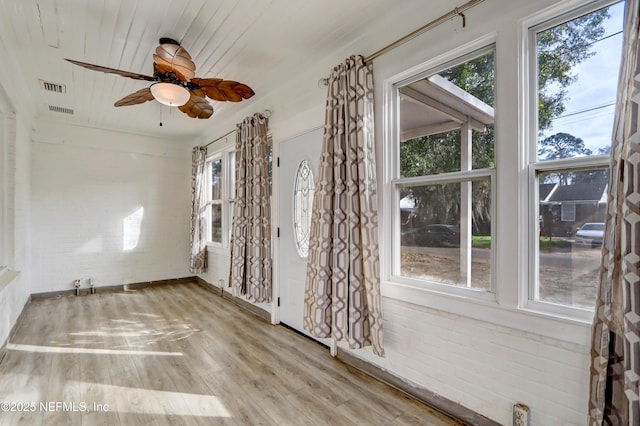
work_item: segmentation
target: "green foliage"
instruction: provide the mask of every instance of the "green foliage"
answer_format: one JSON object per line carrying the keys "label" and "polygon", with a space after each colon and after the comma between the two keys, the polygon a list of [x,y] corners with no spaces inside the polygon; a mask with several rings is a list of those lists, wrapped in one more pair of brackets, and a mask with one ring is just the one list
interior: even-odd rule
{"label": "green foliage", "polygon": [[571,248],[571,242],[562,239],[558,240],[554,240],[550,238],[542,237],[539,240],[539,250],[556,250],[560,248]]}
{"label": "green foliage", "polygon": [[472,238],[472,247],[475,248],[490,248],[491,246],[491,236],[475,236],[475,234]]}
{"label": "green foliage", "polygon": [[540,159],[545,160],[571,158],[584,155],[591,155],[592,151],[586,147],[583,140],[572,135],[563,132],[559,132],[546,138],[539,142],[539,147],[538,154]]}
{"label": "green foliage", "polygon": [[611,145],[607,145],[609,146],[606,146],[598,148],[598,155],[610,155],[611,153]]}
{"label": "green foliage", "polygon": [[440,73],[440,75],[490,106],[494,106],[495,102],[495,76],[494,72],[495,66],[494,52],[485,55],[444,71]]}
{"label": "green foliage", "polygon": [[550,127],[553,119],[564,112],[567,93],[565,88],[578,78],[572,71],[575,66],[595,54],[591,49],[592,44],[606,33],[602,22],[609,17],[608,8],[597,11],[538,33],[538,90],[539,96],[538,119],[539,132],[542,132]]}
{"label": "green foliage", "polygon": [[400,169],[402,173],[402,177],[411,177],[458,171],[460,170],[460,161],[461,157],[460,146],[460,130],[411,139],[400,144]]}
{"label": "green foliage", "polygon": [[[593,154],[592,150],[586,147],[582,139],[566,133],[561,132],[550,136],[540,141],[538,155],[543,160],[561,159]],[[577,183],[585,183],[599,185],[606,183],[608,179],[608,169],[598,169],[576,172],[568,172],[550,173],[546,175],[544,183],[558,183],[562,186]],[[598,148],[598,154],[610,154],[610,147]]]}

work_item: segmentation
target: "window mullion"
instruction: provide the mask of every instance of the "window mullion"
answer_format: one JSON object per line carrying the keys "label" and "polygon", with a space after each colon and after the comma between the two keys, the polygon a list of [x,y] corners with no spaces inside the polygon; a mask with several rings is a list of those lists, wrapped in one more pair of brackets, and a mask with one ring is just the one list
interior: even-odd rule
{"label": "window mullion", "polygon": [[408,187],[424,185],[425,184],[435,184],[454,183],[466,181],[480,180],[494,175],[495,169],[476,169],[474,170],[464,171],[444,173],[433,175],[420,176],[414,177],[393,179],[392,183],[395,187],[402,186]]}
{"label": "window mullion", "polygon": [[[472,181],[461,182],[460,219],[460,266],[461,280],[466,283],[466,287],[471,287],[472,245]],[[467,172],[472,170],[472,133],[471,120],[469,116],[463,125],[461,131],[461,171]]]}

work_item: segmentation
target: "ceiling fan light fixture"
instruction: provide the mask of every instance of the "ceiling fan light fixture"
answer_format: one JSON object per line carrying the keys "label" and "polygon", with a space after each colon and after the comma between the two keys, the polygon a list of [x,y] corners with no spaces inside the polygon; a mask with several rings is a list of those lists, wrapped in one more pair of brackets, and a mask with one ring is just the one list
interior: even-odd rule
{"label": "ceiling fan light fixture", "polygon": [[154,98],[159,102],[165,105],[178,107],[187,103],[191,97],[189,90],[180,85],[164,82],[159,82],[151,85],[150,90]]}

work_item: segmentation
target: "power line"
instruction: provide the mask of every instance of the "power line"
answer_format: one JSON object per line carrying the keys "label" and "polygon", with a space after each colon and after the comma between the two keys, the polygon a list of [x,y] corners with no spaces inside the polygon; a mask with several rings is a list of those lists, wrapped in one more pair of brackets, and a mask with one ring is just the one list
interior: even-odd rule
{"label": "power line", "polygon": [[588,46],[615,36],[623,33],[623,31],[621,30],[617,32],[616,32],[604,37],[594,41],[586,45]]}
{"label": "power line", "polygon": [[557,117],[555,117],[555,119],[559,119],[568,117],[573,116],[584,113],[601,109],[616,105],[614,101],[610,103],[593,107],[561,115]]}
{"label": "power line", "polygon": [[[598,39],[586,44],[585,47],[590,46],[594,44],[610,38],[619,35],[623,33],[622,29],[620,31],[610,34],[599,39]],[[539,49],[540,52],[548,53],[549,52],[557,50],[557,49],[550,46],[548,49]]]}
{"label": "power line", "polygon": [[561,125],[568,125],[574,123],[582,122],[588,120],[590,120],[601,117],[612,117],[613,113],[610,111],[599,111],[595,112],[589,113],[588,114],[570,117],[561,121],[554,122]]}

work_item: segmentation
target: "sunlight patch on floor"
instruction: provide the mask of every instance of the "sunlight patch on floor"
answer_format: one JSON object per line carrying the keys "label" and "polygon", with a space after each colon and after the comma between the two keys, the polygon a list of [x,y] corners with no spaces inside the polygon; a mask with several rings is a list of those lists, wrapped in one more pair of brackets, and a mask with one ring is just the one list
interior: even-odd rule
{"label": "sunlight patch on floor", "polygon": [[218,417],[232,417],[222,402],[216,396],[177,392],[153,390],[83,382],[69,382],[68,386],[85,385],[90,391],[82,397],[86,400],[93,400],[98,403],[108,405],[110,411],[115,411],[120,413],[143,414],[153,414],[183,416]]}
{"label": "sunlight patch on floor", "polygon": [[109,349],[87,348],[63,347],[29,345],[8,343],[6,347],[8,350],[28,352],[41,353],[83,354],[119,355],[157,356],[183,356],[183,353],[179,352],[140,351],[138,350],[123,350]]}
{"label": "sunlight patch on floor", "polygon": [[22,401],[23,402],[38,401],[42,399],[43,395],[41,389],[41,384],[48,382],[48,374],[46,377],[36,374],[14,373],[2,373],[0,376],[0,402]]}
{"label": "sunlight patch on floor", "polygon": [[[78,395],[79,389],[84,389],[82,400],[65,400],[63,402],[79,404],[83,401],[89,408],[98,405],[105,411],[132,414],[164,415],[171,416],[224,417],[233,417],[217,396],[145,389],[111,385],[81,381],[66,381],[61,395]],[[0,376],[0,401],[7,402],[35,403],[38,408],[40,403],[47,403],[38,388],[37,382],[46,379],[40,376],[25,374],[14,374],[10,373]]]}

